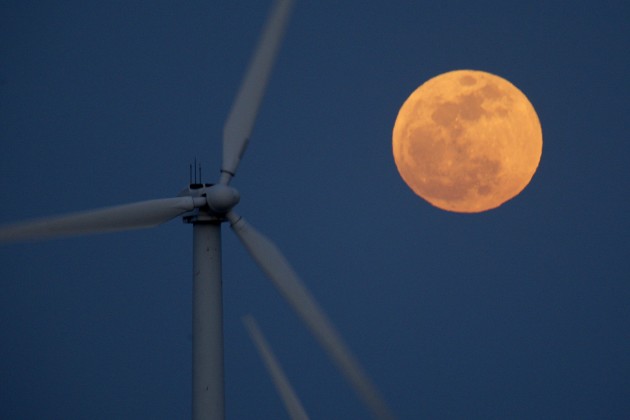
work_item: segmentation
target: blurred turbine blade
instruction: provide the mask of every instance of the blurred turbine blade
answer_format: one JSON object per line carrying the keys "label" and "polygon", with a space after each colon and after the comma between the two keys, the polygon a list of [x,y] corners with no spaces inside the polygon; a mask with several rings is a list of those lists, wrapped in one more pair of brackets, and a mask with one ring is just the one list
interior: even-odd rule
{"label": "blurred turbine blade", "polygon": [[304,409],[299,399],[295,393],[279,363],[275,357],[271,348],[260,330],[256,321],[251,315],[243,316],[243,322],[263,361],[271,377],[284,404],[290,418],[294,420],[308,420],[309,418]]}
{"label": "blurred turbine blade", "polygon": [[231,211],[227,216],[233,229],[252,257],[282,295],[305,323],[320,344],[324,348],[353,387],[355,391],[371,411],[375,418],[390,420],[393,416],[377,390],[365,373],[360,365],[345,344],[333,326],[282,254],[270,240],[256,230]]}
{"label": "blurred turbine blade", "polygon": [[256,50],[237,95],[224,127],[223,138],[223,158],[221,183],[227,184],[236,171],[241,157],[245,151],[269,78],[288,20],[289,14],[292,4],[292,0],[278,0],[274,6],[267,21]]}
{"label": "blurred turbine blade", "polygon": [[136,203],[40,219],[8,225],[0,227],[0,242],[16,242],[49,239],[60,237],[128,230],[152,227],[168,221],[184,213],[202,205],[206,200],[187,196],[163,199],[149,200]]}

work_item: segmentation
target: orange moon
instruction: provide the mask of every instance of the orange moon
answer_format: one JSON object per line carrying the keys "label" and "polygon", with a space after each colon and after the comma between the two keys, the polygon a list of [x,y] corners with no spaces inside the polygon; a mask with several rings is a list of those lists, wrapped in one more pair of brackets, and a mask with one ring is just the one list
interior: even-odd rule
{"label": "orange moon", "polygon": [[538,117],[532,105],[524,94],[507,80],[486,72],[470,70],[456,70],[439,75],[424,83],[411,94],[399,111],[393,130],[393,152],[395,163],[402,178],[415,193],[436,207],[453,212],[474,213],[496,208],[517,195],[528,185],[538,166],[542,152],[542,131]]}

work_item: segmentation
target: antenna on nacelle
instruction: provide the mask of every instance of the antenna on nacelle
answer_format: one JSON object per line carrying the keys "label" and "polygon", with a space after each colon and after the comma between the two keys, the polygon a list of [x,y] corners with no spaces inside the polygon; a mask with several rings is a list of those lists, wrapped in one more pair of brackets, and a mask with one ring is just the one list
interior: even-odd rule
{"label": "antenna on nacelle", "polygon": [[197,157],[196,159],[195,157],[194,162],[195,163],[189,164],[189,183],[191,186],[194,185],[198,185],[202,184],[202,169],[201,164],[197,162]]}

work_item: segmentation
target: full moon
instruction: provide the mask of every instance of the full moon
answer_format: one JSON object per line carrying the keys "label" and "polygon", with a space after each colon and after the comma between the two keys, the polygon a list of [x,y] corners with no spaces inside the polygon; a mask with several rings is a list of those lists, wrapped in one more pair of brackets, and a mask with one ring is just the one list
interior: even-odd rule
{"label": "full moon", "polygon": [[469,70],[456,70],[439,75],[427,81],[414,91],[400,108],[393,130],[393,152],[395,163],[402,178],[415,193],[436,207],[453,212],[474,213],[496,208],[517,195],[528,185],[538,166],[542,152],[542,130],[537,114],[526,96],[510,82],[500,77],[486,72]]}

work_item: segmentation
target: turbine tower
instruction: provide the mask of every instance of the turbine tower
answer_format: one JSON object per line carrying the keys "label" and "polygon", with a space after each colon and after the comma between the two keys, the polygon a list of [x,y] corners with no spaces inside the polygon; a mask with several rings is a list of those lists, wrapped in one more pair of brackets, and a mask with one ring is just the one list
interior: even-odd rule
{"label": "turbine tower", "polygon": [[221,258],[221,225],[227,221],[252,257],[276,288],[298,315],[344,375],[360,398],[376,418],[394,418],[378,392],[331,323],[282,254],[270,240],[256,230],[232,210],[240,198],[238,191],[230,186],[248,142],[287,23],[293,0],[278,0],[273,7],[224,127],[222,164],[219,181],[215,184],[192,183],[176,197],[146,201],[3,226],[0,230],[0,243],[49,239],[75,235],[82,235],[154,227],[180,216],[193,227],[193,340],[192,419],[224,419],[223,324]]}

